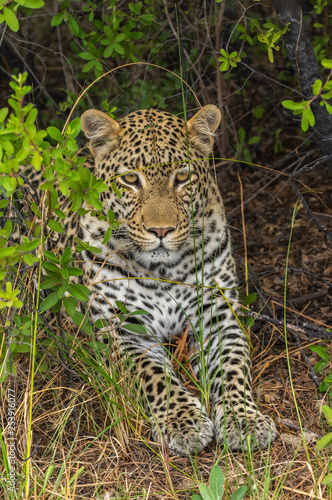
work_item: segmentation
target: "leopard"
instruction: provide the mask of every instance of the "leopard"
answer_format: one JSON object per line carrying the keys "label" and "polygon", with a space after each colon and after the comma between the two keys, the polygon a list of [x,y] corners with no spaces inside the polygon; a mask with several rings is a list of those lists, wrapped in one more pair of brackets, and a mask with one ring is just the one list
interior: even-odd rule
{"label": "leopard", "polygon": [[[81,262],[85,284],[91,292],[88,310],[92,322],[102,319],[103,329],[113,337],[119,358],[130,358],[145,409],[151,421],[151,441],[177,455],[191,455],[199,453],[215,440],[233,451],[249,449],[247,436],[252,436],[253,446],[267,449],[276,437],[276,428],[272,419],[259,411],[253,391],[252,369],[249,342],[245,331],[239,322],[240,306],[236,268],[223,201],[210,162],[217,130],[221,120],[221,113],[217,106],[211,104],[200,108],[189,120],[159,109],[146,109],[135,111],[117,120],[97,109],[89,109],[82,114],[81,123],[91,157],[89,169],[111,187],[101,194],[104,215],[113,211],[118,227],[113,230],[109,241],[103,241],[110,224],[86,206],[81,215],[68,215],[65,224],[68,237],[77,236],[99,250],[99,254],[93,253],[88,246],[82,253]],[[171,346],[174,335],[187,331],[188,348],[192,354],[190,362],[199,387],[205,387],[204,397],[198,397],[186,385],[175,368]],[[140,325],[144,330],[137,333],[118,320],[119,304],[123,304],[130,316],[130,323]],[[144,311],[143,315],[135,316],[135,311]]]}

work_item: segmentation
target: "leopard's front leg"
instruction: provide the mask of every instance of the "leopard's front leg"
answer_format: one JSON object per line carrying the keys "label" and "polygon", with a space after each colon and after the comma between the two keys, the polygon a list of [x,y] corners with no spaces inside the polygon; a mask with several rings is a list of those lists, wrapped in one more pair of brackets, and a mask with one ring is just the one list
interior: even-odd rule
{"label": "leopard's front leg", "polygon": [[217,331],[211,336],[209,344],[205,348],[205,359],[207,359],[209,380],[212,381],[210,393],[212,408],[216,423],[215,431],[217,441],[224,443],[232,450],[242,449],[247,450],[247,435],[254,436],[254,447],[266,448],[276,437],[276,428],[271,418],[262,414],[258,409],[255,403],[252,391],[252,372],[249,346],[246,338],[230,311],[225,316],[221,333]]}
{"label": "leopard's front leg", "polygon": [[153,341],[136,337],[138,336],[123,334],[120,340],[120,351],[128,354],[133,362],[143,398],[144,406],[150,417],[152,424],[152,437],[153,441],[166,445],[173,453],[181,455],[198,453],[211,442],[214,434],[214,425],[208,417],[204,405],[184,387],[172,369],[170,361],[164,348]]}

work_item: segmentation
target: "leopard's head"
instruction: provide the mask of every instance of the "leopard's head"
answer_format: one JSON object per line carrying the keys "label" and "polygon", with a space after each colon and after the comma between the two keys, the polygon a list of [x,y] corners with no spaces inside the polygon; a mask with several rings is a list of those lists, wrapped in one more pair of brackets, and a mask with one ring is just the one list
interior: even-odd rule
{"label": "leopard's head", "polygon": [[[178,117],[165,112],[154,110],[136,111],[118,121],[99,111],[91,109],[82,114],[82,128],[89,142],[89,146],[95,162],[95,174],[110,184],[114,181],[119,189],[124,190],[120,199],[111,189],[102,195],[105,213],[110,209],[114,211],[116,219],[121,221],[122,225],[113,234],[111,241],[112,246],[122,252],[131,252],[141,264],[164,262],[174,263],[194,244],[193,225],[194,221],[197,238],[202,230],[202,221],[213,205],[220,199],[213,175],[209,171],[209,158],[212,153],[214,134],[220,122],[221,114],[216,106],[210,105],[204,107],[186,123]],[[95,220],[95,227],[90,228],[95,237],[101,237],[108,224]]]}

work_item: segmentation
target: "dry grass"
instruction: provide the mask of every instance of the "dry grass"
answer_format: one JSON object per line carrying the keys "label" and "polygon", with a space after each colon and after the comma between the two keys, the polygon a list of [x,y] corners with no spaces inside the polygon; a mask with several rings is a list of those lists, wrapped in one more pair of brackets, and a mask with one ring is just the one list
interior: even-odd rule
{"label": "dry grass", "polygon": [[[247,498],[267,499],[280,498],[290,499],[305,498],[328,499],[328,490],[320,483],[327,468],[327,459],[324,453],[317,457],[315,449],[316,440],[324,433],[319,411],[318,394],[314,394],[310,377],[303,372],[300,377],[295,376],[301,363],[298,349],[291,349],[290,360],[294,373],[296,401],[301,415],[310,462],[303,445],[285,360],[286,354],[279,349],[277,354],[274,340],[262,349],[257,342],[254,354],[254,377],[261,407],[265,413],[272,414],[278,425],[279,437],[269,451],[256,451],[248,456],[241,453],[232,454],[214,443],[198,457],[172,457],[166,449],[153,449],[149,439],[149,423],[138,404],[131,378],[124,366],[104,365],[103,370],[87,368],[75,348],[75,340],[71,353],[71,362],[75,375],[72,389],[68,389],[65,371],[61,368],[59,360],[55,360],[47,372],[35,375],[32,420],[32,453],[29,482],[29,499],[69,498],[97,498],[102,492],[110,491],[114,498],[190,499],[201,481],[208,479],[211,468],[218,459],[227,479],[230,493],[235,485],[250,484],[254,489]],[[17,453],[24,458],[27,439],[30,382],[28,357],[24,356],[17,364],[19,375],[15,378],[17,437]],[[2,385],[2,416],[6,411],[6,384]],[[51,464],[54,468],[43,489],[44,479]],[[72,409],[75,405],[79,421],[75,421]],[[19,462],[20,472],[24,477],[24,462]],[[81,348],[87,340],[80,338]]]}

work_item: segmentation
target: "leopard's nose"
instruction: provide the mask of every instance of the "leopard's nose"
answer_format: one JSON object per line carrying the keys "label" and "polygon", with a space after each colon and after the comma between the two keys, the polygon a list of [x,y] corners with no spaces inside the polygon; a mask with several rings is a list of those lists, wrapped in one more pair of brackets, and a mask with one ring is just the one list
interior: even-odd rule
{"label": "leopard's nose", "polygon": [[150,232],[154,232],[159,238],[163,238],[167,235],[166,234],[174,230],[176,228],[174,227],[149,227],[151,228],[145,228]]}

